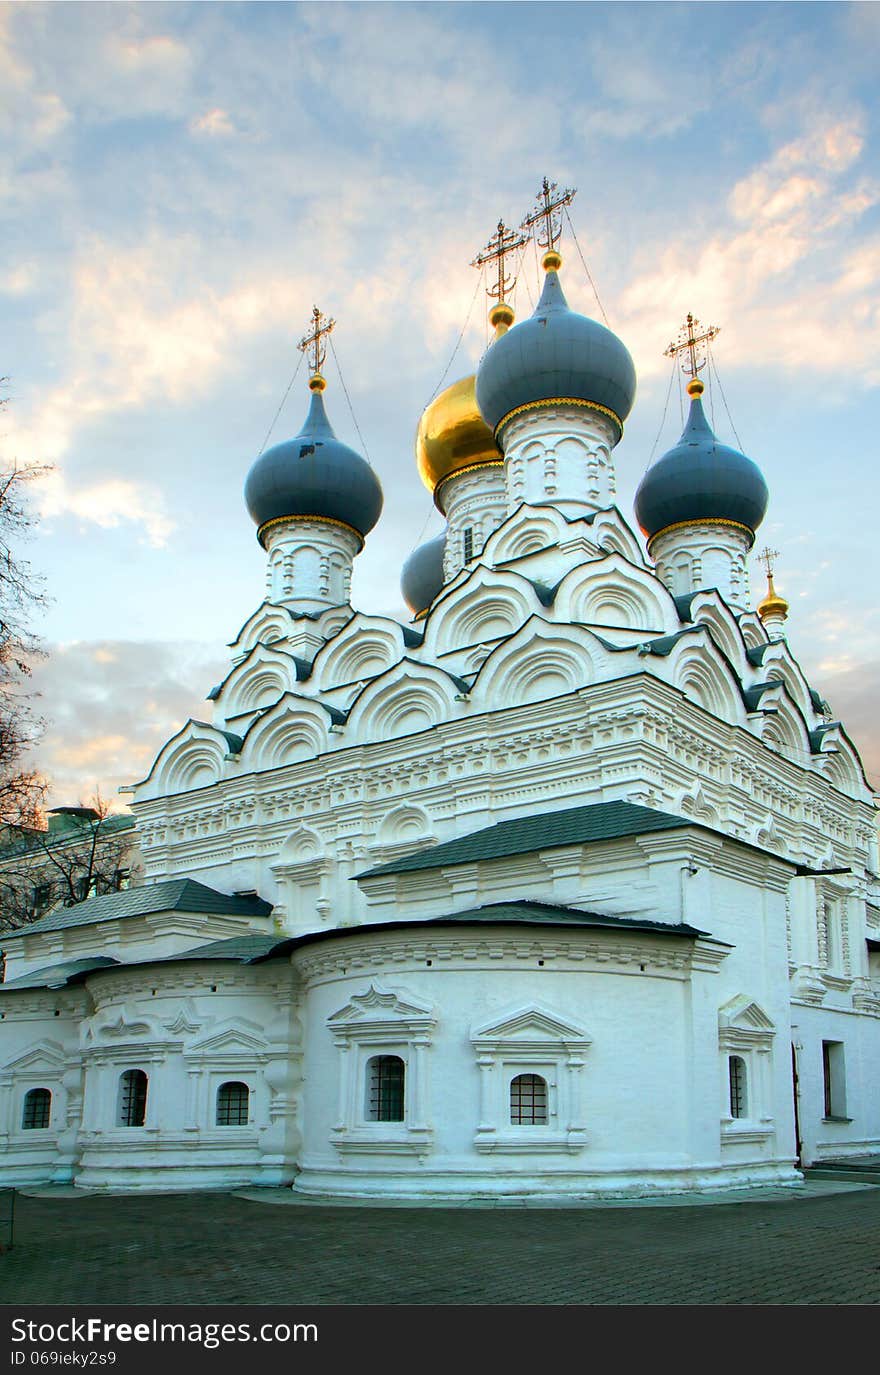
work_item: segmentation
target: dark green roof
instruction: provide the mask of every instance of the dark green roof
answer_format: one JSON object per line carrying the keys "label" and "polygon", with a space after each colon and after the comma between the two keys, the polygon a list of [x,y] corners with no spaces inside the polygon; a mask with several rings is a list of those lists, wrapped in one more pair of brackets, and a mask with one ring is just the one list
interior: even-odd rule
{"label": "dark green roof", "polygon": [[684,827],[696,824],[689,819],[631,803],[617,801],[564,809],[501,822],[452,841],[441,843],[354,876],[360,878],[448,866],[536,851]]}
{"label": "dark green roof", "polygon": [[[99,832],[99,840],[136,828],[134,815],[124,813],[106,817],[97,827],[84,818],[80,825],[71,825],[51,832],[47,830],[10,830],[0,846],[0,859],[35,852],[42,852],[91,840],[95,830]],[[85,809],[56,808],[54,813],[76,815]]]}
{"label": "dark green roof", "polygon": [[660,934],[691,938],[705,937],[709,934],[686,924],[661,922],[645,918],[627,918],[526,899],[484,905],[442,917],[425,919],[421,924],[430,925],[490,924],[520,924],[544,926],[575,926],[583,928],[609,928],[642,932],[656,932]]}
{"label": "dark green roof", "polygon": [[44,967],[0,984],[0,992],[38,988],[61,988],[72,982],[77,981],[85,974],[101,968],[119,967],[119,961],[107,956],[95,956]]}
{"label": "dark green roof", "polygon": [[268,954],[283,939],[278,935],[267,935],[255,934],[238,936],[213,941],[151,962],[171,962],[185,960],[233,960],[244,964]]}
{"label": "dark green roof", "polygon": [[34,933],[47,932],[113,920],[173,911],[218,915],[263,916],[271,912],[273,905],[257,897],[241,897],[221,893],[193,879],[180,878],[95,897],[69,907],[58,909],[28,926],[4,935],[3,942]]}

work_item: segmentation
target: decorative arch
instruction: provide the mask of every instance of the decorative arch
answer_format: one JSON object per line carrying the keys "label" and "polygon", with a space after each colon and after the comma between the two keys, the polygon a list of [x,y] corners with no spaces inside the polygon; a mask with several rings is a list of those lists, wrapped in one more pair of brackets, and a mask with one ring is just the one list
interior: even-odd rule
{"label": "decorative arch", "polygon": [[636,566],[616,552],[577,566],[564,577],[555,594],[554,609],[559,619],[589,625],[637,630],[652,636],[679,630],[679,617],[671,597],[653,575]]}
{"label": "decorative arch", "polygon": [[720,821],[718,810],[707,800],[701,784],[698,780],[693,786],[683,793],[679,802],[679,809],[682,814],[693,818],[716,828]]}
{"label": "decorative arch", "polygon": [[777,699],[774,712],[767,715],[761,737],[763,743],[788,756],[792,756],[802,763],[807,763],[811,754],[811,744],[803,718],[797,706],[784,687]]}
{"label": "decorative arch", "polygon": [[812,720],[816,713],[809,685],[802,670],[784,641],[777,641],[769,644],[762,658],[762,671],[768,680],[782,682],[788,694],[806,720]]}
{"label": "decorative arch", "polygon": [[735,723],[744,722],[744,711],[741,695],[729,667],[720,657],[714,644],[707,633],[697,643],[690,637],[680,640],[670,655],[671,682],[688,697],[722,720]]}
{"label": "decorative arch", "polygon": [[768,636],[759,616],[753,612],[747,612],[738,618],[738,623],[747,649],[756,649],[768,643]]}
{"label": "decorative arch", "polygon": [[746,648],[738,621],[715,589],[701,590],[691,601],[690,616],[694,623],[706,626],[716,646],[727,659],[736,672],[743,676],[750,670],[746,656]]}
{"label": "decorative arch", "polygon": [[421,842],[432,835],[432,827],[427,813],[420,807],[409,805],[394,807],[383,819],[378,830],[378,837],[381,845],[405,845]]}
{"label": "decorative arch", "polygon": [[642,550],[634,534],[616,506],[609,509],[597,512],[590,523],[591,536],[595,541],[601,554],[616,553],[628,562],[639,568],[650,572]]}
{"label": "decorative arch", "polygon": [[487,659],[476,680],[472,692],[473,703],[489,708],[544,700],[565,695],[596,680],[598,663],[606,658],[596,638],[580,627],[559,626],[533,616],[517,634],[498,646]]}
{"label": "decorative arch", "polygon": [[452,588],[435,606],[429,618],[425,639],[424,651],[427,657],[463,647],[494,640],[513,634],[541,604],[534,586],[517,572],[492,570],[481,564],[475,567],[465,581]]}
{"label": "decorative arch", "polygon": [[560,543],[570,529],[569,523],[559,511],[551,507],[522,505],[492,534],[486,544],[483,553],[483,560],[492,567],[524,557]]}
{"label": "decorative arch", "polygon": [[405,646],[402,628],[393,620],[357,613],[319,652],[314,661],[313,675],[317,689],[321,691],[374,678],[389,669],[404,657]]}
{"label": "decorative arch", "polygon": [[227,757],[240,753],[242,745],[240,738],[204,722],[190,719],[178,733],[164,745],[146,779],[135,787],[138,799],[196,790],[212,785],[224,776]]}
{"label": "decorative arch", "polygon": [[316,831],[306,826],[298,826],[290,834],[282,845],[279,854],[279,862],[284,865],[297,864],[321,858],[325,850],[324,842]]}
{"label": "decorative arch", "polygon": [[863,796],[865,789],[861,762],[857,753],[841,730],[826,734],[823,738],[823,747],[830,734],[829,748],[820,750],[817,758],[825,776],[831,784],[849,795]]}
{"label": "decorative arch", "polygon": [[329,731],[334,721],[343,719],[340,713],[334,712],[314,700],[287,693],[276,704],[253,722],[246,735],[241,759],[248,769],[263,771],[314,757],[328,749],[330,744]]}
{"label": "decorative arch", "polygon": [[348,718],[347,737],[355,743],[396,738],[421,732],[462,714],[462,708],[456,697],[467,693],[467,684],[430,665],[419,664],[404,658],[400,663],[367,685],[356,698]]}
{"label": "decorative arch", "polygon": [[290,634],[292,626],[292,617],[288,608],[264,601],[250,617],[246,620],[229,646],[235,653],[237,658],[244,657],[259,643],[268,644],[284,639]]}
{"label": "decorative arch", "polygon": [[288,652],[258,643],[231,672],[221,686],[218,696],[227,720],[263,710],[272,705],[299,680],[306,676],[307,668]]}

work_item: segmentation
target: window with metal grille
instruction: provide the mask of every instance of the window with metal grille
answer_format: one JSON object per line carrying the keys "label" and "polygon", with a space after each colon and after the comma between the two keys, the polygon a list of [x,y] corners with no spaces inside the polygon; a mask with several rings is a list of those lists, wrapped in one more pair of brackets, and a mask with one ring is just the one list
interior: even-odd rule
{"label": "window with metal grille", "polygon": [[743,1118],[747,1116],[746,1069],[744,1060],[739,1056],[729,1056],[728,1062],[729,1074],[729,1092],[730,1114],[731,1118]]}
{"label": "window with metal grille", "polygon": [[473,529],[469,527],[464,530],[463,537],[463,555],[465,564],[473,559],[474,548]]}
{"label": "window with metal grille", "polygon": [[376,1122],[404,1122],[405,1064],[401,1057],[390,1055],[372,1057],[368,1063],[367,1119]]}
{"label": "window with metal grille", "polygon": [[119,1109],[117,1125],[138,1127],[144,1125],[148,1082],[146,1072],[133,1068],[124,1072],[120,1079]]}
{"label": "window with metal grille", "polygon": [[217,1093],[216,1124],[224,1126],[237,1125],[247,1125],[249,1109],[249,1088],[245,1083],[237,1081],[229,1081],[220,1086]]}
{"label": "window with metal grille", "polygon": [[547,1103],[547,1083],[541,1076],[533,1074],[522,1074],[515,1077],[510,1083],[510,1124],[521,1125],[546,1125],[548,1120]]}
{"label": "window with metal grille", "polygon": [[44,1088],[36,1088],[27,1092],[24,1101],[22,1124],[22,1129],[44,1129],[49,1127],[51,1106],[51,1092]]}

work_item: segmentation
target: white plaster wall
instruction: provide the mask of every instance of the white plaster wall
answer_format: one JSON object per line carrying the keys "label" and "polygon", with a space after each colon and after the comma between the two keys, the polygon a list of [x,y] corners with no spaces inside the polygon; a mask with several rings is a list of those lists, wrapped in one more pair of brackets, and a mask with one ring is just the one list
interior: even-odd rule
{"label": "white plaster wall", "polygon": [[[164,1190],[284,1182],[291,1179],[299,1142],[296,1095],[301,1028],[297,1019],[290,966],[284,961],[254,968],[218,961],[140,968],[88,980],[95,1011],[81,1024],[80,1046],[84,1067],[85,1092],[77,1184],[88,1188]],[[148,1076],[146,1116],[143,1127],[117,1126],[119,1078],[126,1069],[142,1069]],[[245,1082],[250,1090],[248,1125],[217,1126],[216,1093],[221,1082]]]}
{"label": "white plaster wall", "polygon": [[[0,1000],[0,1182],[4,1186],[20,1186],[35,1182],[69,1183],[74,1177],[77,1159],[76,1143],[82,1099],[82,1074],[79,1050],[79,1023],[89,1004],[83,989],[27,990],[5,993]],[[31,1088],[47,1088],[52,1094],[49,1125],[47,1129],[22,1129],[24,1097]]]}
{"label": "white plaster wall", "polygon": [[[737,1163],[722,1159],[718,1105],[723,1068],[717,1047],[717,999],[722,993],[722,976],[669,963],[671,942],[607,932],[507,931],[496,935],[470,928],[452,933],[415,932],[405,938],[362,935],[306,948],[293,958],[308,988],[304,1105],[305,1137],[297,1188],[310,1193],[346,1192],[449,1197],[502,1194],[586,1195],[605,1192],[663,1190],[793,1178],[790,1143],[780,1152],[772,1141]],[[533,1149],[482,1153],[474,1145],[479,1116],[479,1076],[470,1034],[475,1024],[532,1004],[582,1025],[590,1039],[581,1076],[585,1145],[575,1152]],[[381,1147],[386,1124],[373,1124],[375,1150],[341,1151],[333,1144],[333,1129],[339,1119],[337,1080],[340,1055],[327,1022],[354,995],[364,995],[371,985],[430,1006],[436,1019],[429,1055],[428,1123],[433,1137],[426,1155]],[[539,1129],[523,1129],[523,1142],[532,1148]],[[675,942],[674,959],[680,960],[683,946]]]}
{"label": "white plaster wall", "polygon": [[516,416],[504,426],[500,439],[504,453],[509,513],[523,504],[550,503],[570,518],[611,506],[615,501],[616,483],[612,451],[619,437],[617,426],[606,416],[589,408],[558,403],[526,411]]}

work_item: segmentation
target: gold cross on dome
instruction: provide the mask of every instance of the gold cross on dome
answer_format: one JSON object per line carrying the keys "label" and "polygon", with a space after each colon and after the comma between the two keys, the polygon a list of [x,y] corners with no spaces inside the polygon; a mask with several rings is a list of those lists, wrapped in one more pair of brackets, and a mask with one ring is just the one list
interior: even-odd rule
{"label": "gold cross on dome", "polygon": [[775,565],[775,559],[779,557],[779,551],[768,547],[765,547],[759,556],[759,560],[764,566],[768,580],[772,579]]}
{"label": "gold cross on dome", "polygon": [[554,252],[561,235],[561,211],[571,203],[576,193],[576,189],[566,189],[559,191],[557,184],[544,177],[536,209],[523,220],[522,228],[528,232],[535,230],[538,244],[549,252]]}
{"label": "gold cross on dome", "polygon": [[493,262],[497,262],[497,278],[494,284],[487,286],[487,294],[501,303],[516,284],[516,275],[506,270],[505,259],[509,254],[524,246],[527,241],[525,236],[505,226],[503,220],[499,220],[495,234],[490,239],[485,249],[472,260],[471,266],[482,268]]}
{"label": "gold cross on dome", "polygon": [[720,327],[711,326],[700,332],[700,321],[689,312],[685,324],[680,328],[678,341],[671,343],[664,352],[664,356],[671,357],[682,355],[681,366],[685,375],[695,378],[705,365],[708,357],[708,345],[720,331]]}
{"label": "gold cross on dome", "polygon": [[305,353],[312,351],[309,361],[310,370],[313,376],[319,374],[326,358],[326,346],[323,341],[332,331],[336,323],[334,319],[327,319],[315,305],[312,314],[312,330],[298,343],[298,348]]}

